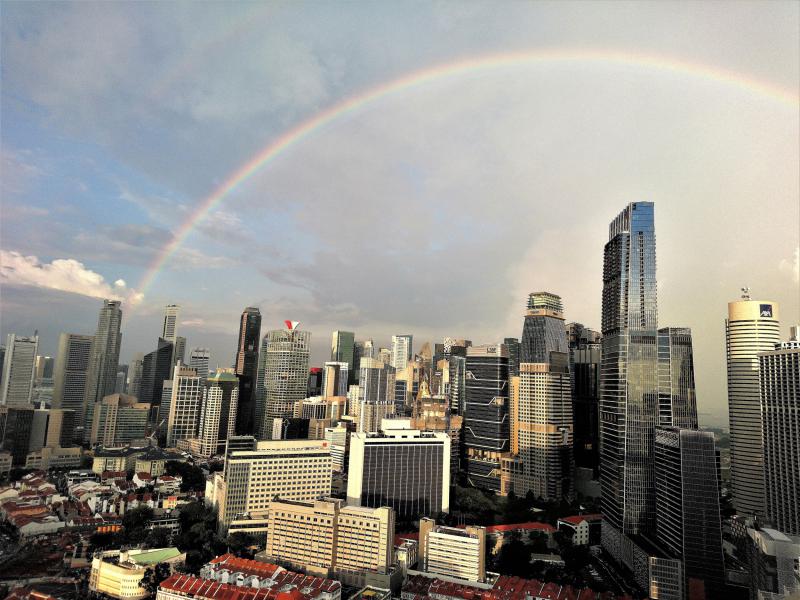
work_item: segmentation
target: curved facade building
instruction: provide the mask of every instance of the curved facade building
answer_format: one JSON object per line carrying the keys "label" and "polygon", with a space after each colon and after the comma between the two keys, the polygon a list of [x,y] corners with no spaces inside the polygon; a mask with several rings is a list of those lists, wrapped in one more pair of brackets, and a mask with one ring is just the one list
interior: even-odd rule
{"label": "curved facade building", "polygon": [[764,481],[764,456],[761,420],[758,353],[772,351],[780,341],[778,305],[772,301],[762,300],[752,300],[748,297],[728,304],[728,318],[726,322],[726,342],[727,376],[730,430],[731,474],[734,503],[739,513],[765,515],[766,499]]}
{"label": "curved facade building", "polygon": [[267,346],[265,351],[264,368],[264,413],[259,438],[264,439],[270,435],[274,418],[293,418],[295,403],[306,398],[311,332],[299,330],[287,324],[287,329],[269,331],[265,338]]}

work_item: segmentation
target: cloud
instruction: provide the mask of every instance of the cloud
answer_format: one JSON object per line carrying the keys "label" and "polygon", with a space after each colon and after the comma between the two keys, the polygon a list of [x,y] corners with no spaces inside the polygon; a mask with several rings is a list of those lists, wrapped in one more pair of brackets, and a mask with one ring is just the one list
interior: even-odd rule
{"label": "cloud", "polygon": [[792,259],[782,259],[779,264],[779,272],[790,274],[789,275],[794,284],[800,283],[800,245],[794,250]]}
{"label": "cloud", "polygon": [[0,283],[11,286],[27,286],[68,292],[88,297],[118,300],[125,300],[135,305],[143,299],[143,294],[127,288],[124,280],[118,279],[113,286],[106,282],[103,276],[89,269],[82,263],[74,259],[55,259],[49,263],[43,263],[35,256],[26,256],[14,251],[0,250]]}
{"label": "cloud", "polygon": [[[41,179],[45,174],[44,170],[30,160],[32,153],[26,150],[12,150],[4,145],[0,150],[0,156],[2,176],[0,180],[3,195],[16,195],[28,190],[35,181]],[[32,210],[37,210],[33,207],[28,207]]]}

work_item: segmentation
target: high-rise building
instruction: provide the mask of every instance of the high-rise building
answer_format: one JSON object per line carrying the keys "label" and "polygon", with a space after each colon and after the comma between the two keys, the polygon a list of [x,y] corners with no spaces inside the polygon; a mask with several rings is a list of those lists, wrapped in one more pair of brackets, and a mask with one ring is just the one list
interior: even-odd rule
{"label": "high-rise building", "polygon": [[761,414],[764,449],[764,479],[766,487],[767,515],[780,531],[792,535],[800,535],[800,338],[795,334],[794,339],[777,346],[774,351],[759,353]]}
{"label": "high-rise building", "polygon": [[139,353],[131,361],[129,365],[127,391],[128,394],[139,398],[141,393],[143,360],[143,354]]}
{"label": "high-rise building", "polygon": [[255,432],[260,425],[256,422],[256,406],[255,389],[259,351],[259,342],[261,326],[261,315],[259,309],[254,307],[246,307],[241,316],[236,358],[235,372],[240,382],[236,430],[238,434],[250,434]]}
{"label": "high-rise building", "polygon": [[602,298],[602,350],[600,404],[601,470],[603,529],[603,545],[617,560],[622,560],[627,544],[623,536],[653,531],[655,516],[655,497],[653,443],[658,419],[658,384],[656,255],[653,204],[646,202],[630,203],[609,225],[609,240],[604,249],[603,293]]}
{"label": "high-rise building", "polygon": [[484,582],[486,578],[486,529],[481,526],[468,526],[461,528],[438,526],[434,519],[422,518],[419,527],[419,566],[421,570],[430,574],[476,582]]}
{"label": "high-rise building", "polygon": [[[138,397],[141,402],[148,403],[153,407],[158,407],[161,403],[163,387],[163,381],[171,379],[172,366],[171,362],[174,348],[173,343],[159,337],[157,349],[145,355],[142,361],[142,370],[140,392]],[[165,411],[160,411],[160,419],[166,417]]]}
{"label": "high-rise building", "polygon": [[115,384],[114,393],[127,393],[127,384],[129,364],[122,364],[118,367]]}
{"label": "high-rise building", "polygon": [[197,437],[201,405],[205,388],[203,379],[197,375],[196,371],[183,365],[177,365],[172,383],[172,394],[167,421],[167,445],[174,447],[179,440],[189,440]]}
{"label": "high-rise building", "polygon": [[560,296],[547,292],[536,292],[529,295],[519,352],[519,363],[543,363],[548,361],[551,352],[569,353],[563,318],[563,309]]}
{"label": "high-rise building", "polygon": [[680,429],[694,429],[698,428],[693,362],[692,337],[690,328],[676,327],[667,327],[658,329],[659,414],[659,424],[663,427],[676,427]]}
{"label": "high-rise building", "polygon": [[467,348],[465,384],[464,437],[467,465],[467,477],[472,486],[495,491],[500,491],[500,460],[502,455],[510,451],[508,351],[504,344],[475,346]]}
{"label": "high-rise building", "polygon": [[73,410],[76,422],[74,426],[83,426],[84,422],[86,378],[93,340],[92,336],[67,333],[62,333],[59,338],[58,352],[54,370],[54,389],[52,403],[52,408]]}
{"label": "high-rise building", "polygon": [[392,364],[392,353],[391,349],[387,348],[379,348],[378,354],[378,358],[383,362],[387,364]]}
{"label": "high-rise building", "polygon": [[104,398],[94,406],[92,423],[88,441],[93,445],[98,444],[105,446],[116,446],[128,444],[135,439],[141,439],[145,437],[150,409],[150,405],[138,402],[136,398],[128,395],[115,393]]}
{"label": "high-rise building", "polygon": [[277,417],[293,417],[295,403],[306,397],[308,375],[311,333],[307,331],[299,330],[296,323],[289,321],[286,329],[269,331],[266,337],[267,341],[264,363],[264,415],[260,425],[260,438],[268,438],[272,429],[273,419]]}
{"label": "high-rise building", "polygon": [[361,362],[359,382],[359,395],[360,403],[358,432],[378,430],[383,419],[395,414],[394,389],[395,372],[393,368],[374,358],[363,358]]}
{"label": "high-rise building", "polygon": [[250,438],[249,448],[232,450],[230,446],[233,440],[236,447],[241,447],[246,438],[234,438],[229,440],[222,485],[219,499],[219,522],[221,531],[225,531],[233,519],[244,514],[267,510],[271,501],[276,497],[291,501],[312,501],[318,498],[330,495],[332,479],[330,444],[326,441],[296,440],[272,440],[255,442],[254,438]]}
{"label": "high-rise building", "polygon": [[21,466],[25,464],[33,426],[34,410],[32,406],[24,407],[17,407],[0,405],[0,449],[10,452],[13,466]]}
{"label": "high-rise building", "polygon": [[63,447],[68,447],[72,444],[74,437],[76,424],[77,424],[75,411],[70,409],[50,408],[49,413],[48,423],[44,446],[52,448]]}
{"label": "high-rise building", "polygon": [[312,367],[309,371],[307,389],[307,397],[314,397],[322,395],[323,383],[323,369],[318,367]]}
{"label": "high-rise building", "polygon": [[337,331],[332,332],[331,353],[331,362],[342,362],[347,363],[348,367],[349,380],[348,383],[354,383],[359,374],[353,372],[359,368],[355,360],[355,336],[353,332],[341,331]]}
{"label": "high-rise building", "polygon": [[659,546],[668,555],[683,562],[684,597],[691,598],[690,591],[702,587],[706,598],[724,598],[725,561],[723,557],[722,532],[719,498],[721,484],[719,480],[718,459],[713,433],[696,430],[672,428],[659,428],[656,432],[654,450],[655,458],[656,508],[656,538]]}
{"label": "high-rise building", "polygon": [[408,362],[412,358],[413,344],[413,335],[404,334],[404,335],[392,335],[391,364],[397,371],[404,369]]}
{"label": "high-rise building", "polygon": [[759,353],[773,350],[780,341],[779,320],[779,307],[775,302],[763,300],[752,300],[746,289],[743,299],[728,303],[728,318],[726,322],[726,340],[727,374],[730,434],[731,479],[734,504],[739,514],[764,516],[767,504],[764,481],[764,441],[761,428],[761,407],[759,381]]}
{"label": "high-rise building", "polygon": [[209,374],[210,360],[210,350],[207,348],[193,348],[190,352],[189,367],[195,370],[198,376],[204,379],[208,378]]}
{"label": "high-rise building", "polygon": [[239,389],[238,380],[233,373],[218,371],[215,375],[207,379],[199,376],[204,382],[202,405],[200,413],[198,437],[200,442],[200,454],[206,458],[223,452],[228,438],[235,435],[235,428]]}
{"label": "high-rise building", "polygon": [[347,491],[347,501],[349,505],[374,507],[389,506],[401,517],[416,518],[449,511],[450,465],[450,440],[447,434],[398,428],[411,425],[405,419],[388,419],[383,421],[383,432],[351,433]]}
{"label": "high-rise building", "polygon": [[309,501],[285,501],[277,499],[269,504],[267,521],[269,534],[267,538],[265,550],[258,555],[259,560],[280,564],[290,569],[299,569],[307,573],[324,577],[335,576],[350,585],[363,585],[369,573],[389,574],[393,561],[393,547],[395,516],[390,507],[373,508],[346,506],[342,500],[326,498]]}
{"label": "high-rise building", "polygon": [[323,374],[322,393],[323,397],[332,397],[347,396],[349,377],[349,365],[345,362],[336,362],[331,361],[324,363]]}
{"label": "high-rise building", "polygon": [[185,364],[186,338],[181,336],[177,336],[176,338],[174,351],[173,355],[172,364],[173,370],[177,363]]}
{"label": "high-rise building", "polygon": [[161,336],[160,337],[175,344],[177,340],[177,329],[178,318],[180,311],[180,306],[172,304],[165,307],[163,323]]}
{"label": "high-rise building", "polygon": [[120,301],[104,300],[99,316],[97,329],[94,338],[87,372],[85,396],[87,406],[100,401],[104,397],[113,393],[116,382],[122,336],[120,332],[122,313]]}
{"label": "high-rise building", "polygon": [[519,339],[511,337],[505,337],[503,343],[508,348],[509,356],[509,376],[515,376],[519,375],[520,355],[520,343]]}
{"label": "high-rise building", "polygon": [[54,358],[47,356],[37,355],[36,359],[35,374],[35,381],[37,384],[47,380],[52,380],[53,376],[54,362]]}
{"label": "high-rise building", "polygon": [[13,334],[8,334],[6,344],[6,351],[4,359],[2,382],[0,389],[0,405],[11,407],[25,407],[30,405],[32,396],[35,373],[35,363],[38,350],[38,334],[31,337],[24,337]]}
{"label": "high-rise building", "polygon": [[577,323],[571,323],[567,325],[568,342],[570,350],[570,371],[572,379],[573,407],[573,447],[576,468],[591,470],[591,475],[596,478],[599,474],[599,428],[598,415],[600,380],[600,365],[601,357],[600,334]]}

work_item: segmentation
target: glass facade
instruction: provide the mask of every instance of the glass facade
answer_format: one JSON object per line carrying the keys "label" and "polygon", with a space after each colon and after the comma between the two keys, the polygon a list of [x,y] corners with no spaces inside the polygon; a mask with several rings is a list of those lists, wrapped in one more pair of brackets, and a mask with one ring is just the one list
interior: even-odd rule
{"label": "glass facade", "polygon": [[692,334],[689,328],[668,327],[659,329],[658,334],[659,390],[659,424],[664,427],[672,426],[687,429],[694,429],[698,428],[693,363]]}
{"label": "glass facade", "polygon": [[311,332],[294,329],[288,330],[271,330],[266,337],[267,342],[264,361],[264,414],[261,423],[261,439],[269,438],[273,428],[273,419],[279,417],[293,418],[295,402],[305,399],[308,381],[308,369]]}
{"label": "glass facade", "polygon": [[258,308],[246,307],[241,316],[237,349],[235,373],[239,379],[239,395],[236,430],[240,435],[254,433],[257,427],[256,416],[257,411],[254,391],[255,391],[259,351],[259,341],[261,326],[261,316]]}

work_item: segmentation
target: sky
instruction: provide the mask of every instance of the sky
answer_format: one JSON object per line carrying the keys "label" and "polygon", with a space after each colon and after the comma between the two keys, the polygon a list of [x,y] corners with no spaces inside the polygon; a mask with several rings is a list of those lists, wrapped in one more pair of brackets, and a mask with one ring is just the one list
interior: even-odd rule
{"label": "sky", "polygon": [[[726,424],[724,324],[728,304],[748,285],[754,297],[779,302],[784,334],[800,319],[800,161],[798,116],[800,4],[793,2],[371,2],[168,3],[6,2],[0,14],[1,85],[0,333],[39,334],[42,354],[55,354],[59,332],[93,333],[102,297],[124,300],[122,362],[155,348],[164,304],[182,305],[179,334],[212,351],[212,364],[229,365],[233,360],[240,312],[248,305],[261,308],[263,333],[290,318],[312,333],[313,364],[327,360],[332,329],[345,329],[386,346],[392,333],[413,333],[416,345],[450,336],[486,343],[521,334],[526,294],[544,289],[562,295],[566,318],[599,329],[603,249],[610,221],[631,201],[655,202],[660,324],[693,329],[699,412],[704,424]],[[271,146],[278,151],[228,193],[221,193],[234,174]],[[186,226],[209,198],[222,196],[193,227]]]}

